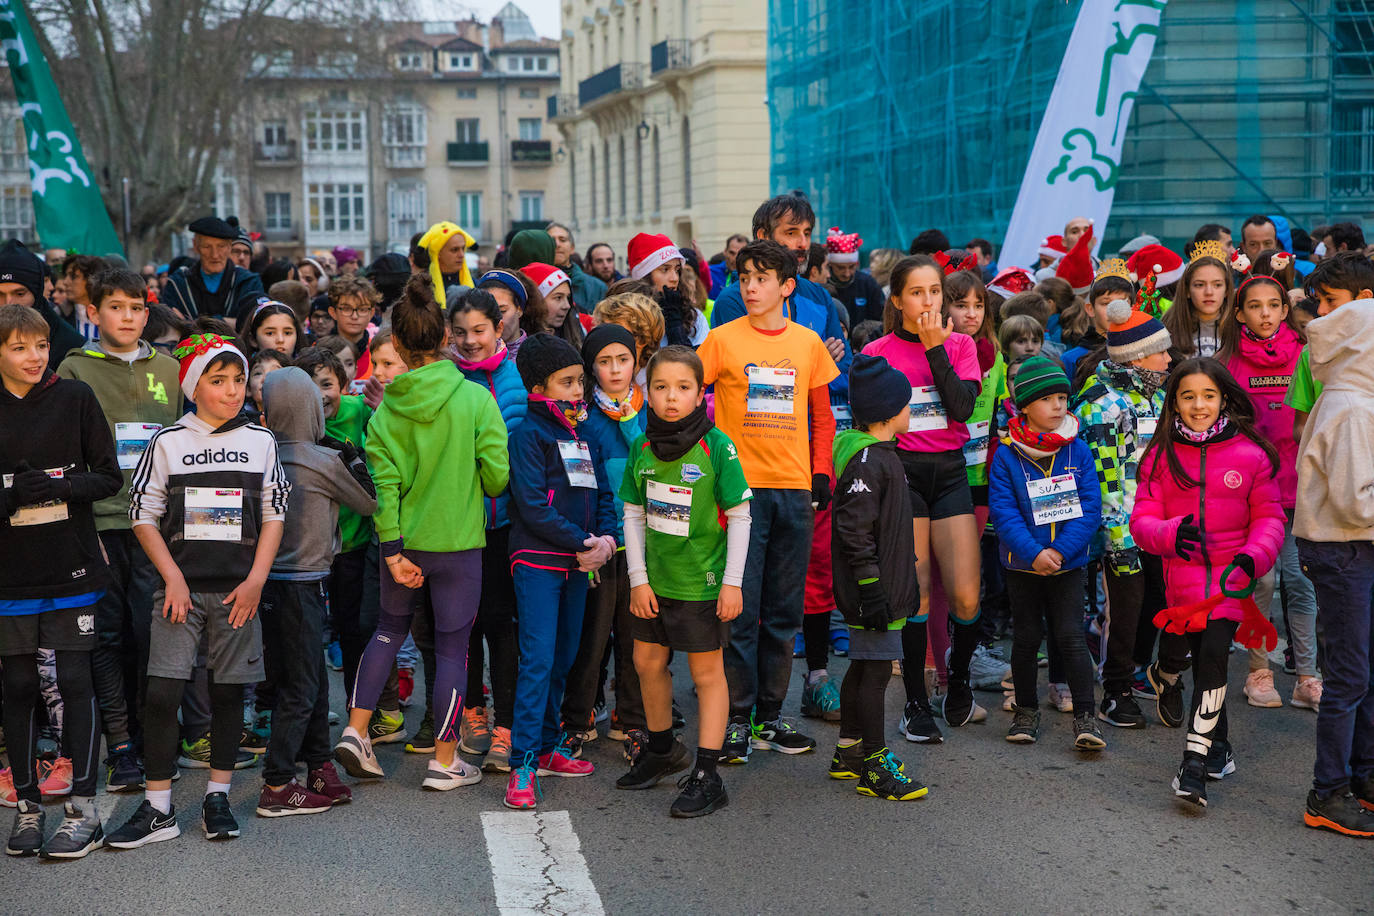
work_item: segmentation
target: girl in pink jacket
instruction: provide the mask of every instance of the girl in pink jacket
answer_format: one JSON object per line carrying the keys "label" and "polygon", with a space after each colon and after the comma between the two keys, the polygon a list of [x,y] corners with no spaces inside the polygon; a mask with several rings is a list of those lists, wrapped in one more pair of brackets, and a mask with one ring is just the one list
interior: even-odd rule
{"label": "girl in pink jacket", "polygon": [[[1130,521],[1131,535],[1144,550],[1163,557],[1166,595],[1170,611],[1221,594],[1226,595],[1196,632],[1188,632],[1195,682],[1184,757],[1173,785],[1177,797],[1205,807],[1207,778],[1219,779],[1235,771],[1224,708],[1229,650],[1244,616],[1241,601],[1229,593],[1233,589],[1248,597],[1257,579],[1271,569],[1283,543],[1284,519],[1277,482],[1278,462],[1274,447],[1256,431],[1253,407],[1245,391],[1218,360],[1196,357],[1180,364],[1171,375],[1159,427],[1140,463],[1136,498]],[[1181,678],[1177,673],[1160,672],[1160,708],[1172,703],[1181,708]]]}

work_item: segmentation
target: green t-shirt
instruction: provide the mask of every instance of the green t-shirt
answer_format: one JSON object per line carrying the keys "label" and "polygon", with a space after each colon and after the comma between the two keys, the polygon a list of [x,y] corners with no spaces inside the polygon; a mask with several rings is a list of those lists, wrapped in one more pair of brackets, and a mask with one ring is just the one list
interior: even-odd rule
{"label": "green t-shirt", "polygon": [[1323,391],[1323,385],[1314,379],[1311,372],[1309,347],[1304,346],[1294,370],[1284,401],[1285,405],[1304,413],[1311,413],[1317,399]]}
{"label": "green t-shirt", "polygon": [[658,460],[642,434],[634,442],[619,493],[622,502],[645,507],[647,522],[645,550],[648,581],[656,594],[683,601],[712,601],[719,596],[726,561],[727,543],[724,511],[753,498],[734,445],[726,434],[714,427],[678,461],[668,462]]}
{"label": "green t-shirt", "polygon": [[[362,396],[342,396],[337,416],[325,422],[325,434],[341,441],[351,443],[361,451],[365,448],[365,435],[367,424],[372,415],[372,410],[365,404]],[[368,544],[373,536],[372,518],[359,515],[342,504],[339,509],[339,520],[342,548],[343,553],[355,550]]]}

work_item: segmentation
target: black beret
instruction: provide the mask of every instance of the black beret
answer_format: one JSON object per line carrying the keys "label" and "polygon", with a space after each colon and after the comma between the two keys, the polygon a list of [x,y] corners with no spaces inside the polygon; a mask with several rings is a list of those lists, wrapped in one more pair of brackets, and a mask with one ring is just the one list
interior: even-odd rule
{"label": "black beret", "polygon": [[213,216],[204,216],[190,223],[188,229],[193,234],[232,241],[238,238],[238,231],[224,220]]}

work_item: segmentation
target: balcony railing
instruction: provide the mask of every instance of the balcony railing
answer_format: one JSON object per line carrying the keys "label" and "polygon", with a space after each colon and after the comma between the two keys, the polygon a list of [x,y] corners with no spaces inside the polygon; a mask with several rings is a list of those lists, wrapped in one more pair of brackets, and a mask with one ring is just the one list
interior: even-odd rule
{"label": "balcony railing", "polygon": [[300,239],[300,227],[298,223],[293,223],[287,227],[265,228],[262,230],[264,242],[273,242],[294,241]]}
{"label": "balcony railing", "polygon": [[514,165],[543,166],[551,164],[552,160],[551,140],[521,140],[517,139],[511,141],[511,160]]}
{"label": "balcony railing", "polygon": [[412,144],[408,145],[385,146],[385,163],[387,168],[420,168],[425,165],[426,155],[426,147],[422,144]]}
{"label": "balcony railing", "polygon": [[260,165],[281,165],[295,163],[298,159],[298,150],[297,141],[293,139],[280,144],[268,145],[260,141],[255,143],[254,161]]}
{"label": "balcony railing", "polygon": [[684,69],[690,66],[690,41],[686,39],[672,39],[663,41],[651,46],[650,53],[651,57],[650,68],[651,74],[657,74],[663,71]]}
{"label": "balcony railing", "polygon": [[546,113],[548,120],[571,117],[576,114],[576,100],[571,94],[555,94],[547,97],[546,101],[547,107]]}
{"label": "balcony railing", "polygon": [[584,107],[600,99],[625,90],[641,88],[644,84],[646,66],[640,63],[621,63],[606,69],[584,80],[579,83],[578,103],[580,107]]}
{"label": "balcony railing", "polygon": [[489,144],[485,141],[480,142],[453,142],[447,143],[447,161],[449,165],[485,165],[489,158]]}

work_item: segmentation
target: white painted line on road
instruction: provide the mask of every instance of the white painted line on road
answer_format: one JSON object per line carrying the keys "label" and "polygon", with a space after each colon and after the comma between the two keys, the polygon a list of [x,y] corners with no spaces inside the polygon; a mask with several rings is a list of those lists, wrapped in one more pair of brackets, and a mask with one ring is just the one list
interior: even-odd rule
{"label": "white painted line on road", "polygon": [[573,829],[568,811],[527,812],[513,811],[492,811],[481,814],[498,909],[503,916],[564,916],[604,916],[605,911],[580,849],[580,840]]}

